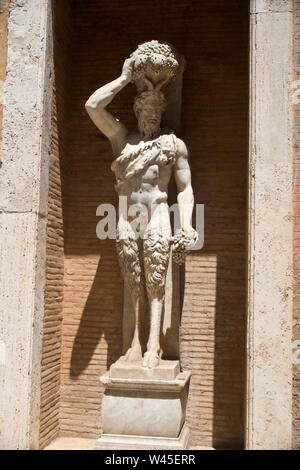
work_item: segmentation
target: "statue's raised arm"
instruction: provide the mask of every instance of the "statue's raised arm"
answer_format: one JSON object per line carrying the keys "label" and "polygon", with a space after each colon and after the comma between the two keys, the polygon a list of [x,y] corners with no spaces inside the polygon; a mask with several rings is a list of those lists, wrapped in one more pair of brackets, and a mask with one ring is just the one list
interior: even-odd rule
{"label": "statue's raised arm", "polygon": [[126,143],[127,131],[126,127],[121,122],[105,109],[107,105],[111,102],[118,92],[122,90],[126,85],[132,81],[132,69],[134,61],[133,57],[125,60],[121,74],[118,78],[96,90],[89,98],[85,105],[87,111],[91,119],[100,131],[110,140],[113,150],[114,155],[118,155]]}

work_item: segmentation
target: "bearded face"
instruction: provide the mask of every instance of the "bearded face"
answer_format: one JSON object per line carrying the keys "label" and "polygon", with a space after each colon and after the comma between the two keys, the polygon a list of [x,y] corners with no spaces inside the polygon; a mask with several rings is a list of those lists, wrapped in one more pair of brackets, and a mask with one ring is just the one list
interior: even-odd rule
{"label": "bearded face", "polygon": [[138,116],[138,124],[139,130],[142,135],[147,138],[151,138],[160,131],[160,127],[162,112],[160,104],[155,102],[149,103],[151,102],[146,102],[143,107]]}

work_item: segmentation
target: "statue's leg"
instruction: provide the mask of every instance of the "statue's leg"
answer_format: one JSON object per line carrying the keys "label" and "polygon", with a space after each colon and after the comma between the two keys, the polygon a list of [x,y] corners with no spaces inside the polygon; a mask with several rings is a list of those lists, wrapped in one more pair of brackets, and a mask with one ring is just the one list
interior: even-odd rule
{"label": "statue's leg", "polygon": [[122,360],[131,361],[137,361],[142,359],[142,353],[140,339],[140,312],[141,296],[143,293],[142,281],[143,275],[143,268],[141,258],[141,245],[137,239],[134,232],[131,227],[130,223],[126,221],[122,221],[118,226],[116,245],[121,269],[123,277],[130,294],[132,302],[134,319],[131,335],[132,339],[131,346],[121,358]]}
{"label": "statue's leg", "polygon": [[150,329],[147,350],[144,356],[143,363],[143,367],[155,368],[159,363],[160,359],[159,355],[160,351],[160,334],[162,313],[165,295],[165,285],[169,259],[170,243],[171,232],[168,212],[163,207],[152,219],[147,229],[144,239],[144,259],[146,286],[150,307]]}

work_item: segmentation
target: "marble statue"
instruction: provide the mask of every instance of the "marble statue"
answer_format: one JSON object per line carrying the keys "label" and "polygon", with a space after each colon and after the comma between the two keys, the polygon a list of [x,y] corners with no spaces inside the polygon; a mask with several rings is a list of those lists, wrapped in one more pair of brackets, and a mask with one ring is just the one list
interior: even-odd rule
{"label": "marble statue", "polygon": [[[194,202],[187,146],[173,132],[162,125],[163,117],[168,104],[164,91],[170,89],[183,68],[183,60],[170,44],[153,41],[140,45],[137,49],[124,63],[121,75],[111,82],[96,90],[86,102],[86,110],[96,126],[110,141],[115,158],[111,167],[116,177],[116,187],[119,197],[127,198],[129,213],[132,206],[146,215],[146,225],[139,227],[140,234],[132,224],[134,218],[123,211],[120,203],[116,242],[120,266],[125,283],[130,293],[135,317],[131,346],[121,359],[130,362],[142,361],[142,367],[153,369],[160,364],[160,331],[167,269],[172,245],[173,259],[179,264],[184,262],[186,247],[197,241],[197,234],[192,225],[192,215]],[[134,112],[137,119],[137,129],[130,133],[123,124],[106,109],[109,104],[122,89],[131,82],[135,83],[138,93],[134,101]],[[180,216],[180,229],[172,236],[168,203],[168,185],[173,171],[178,191],[177,198]],[[140,327],[147,299],[149,303],[150,317],[150,326],[147,349],[143,356],[140,338]],[[170,122],[178,122],[179,116],[173,115],[169,108]]]}

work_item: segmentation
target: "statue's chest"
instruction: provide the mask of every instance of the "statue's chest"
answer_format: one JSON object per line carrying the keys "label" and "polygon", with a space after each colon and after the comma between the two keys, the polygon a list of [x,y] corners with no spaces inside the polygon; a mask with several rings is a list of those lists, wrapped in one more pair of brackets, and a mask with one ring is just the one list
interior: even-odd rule
{"label": "statue's chest", "polygon": [[176,147],[176,137],[173,135],[163,135],[158,138],[150,142],[142,142],[136,145],[127,144],[118,158],[113,162],[111,167],[115,174],[117,183],[115,187],[119,193],[131,191],[138,191],[142,183],[148,183],[153,185],[158,182],[167,183],[177,156]]}

